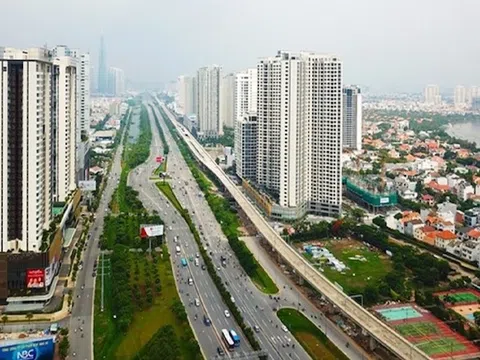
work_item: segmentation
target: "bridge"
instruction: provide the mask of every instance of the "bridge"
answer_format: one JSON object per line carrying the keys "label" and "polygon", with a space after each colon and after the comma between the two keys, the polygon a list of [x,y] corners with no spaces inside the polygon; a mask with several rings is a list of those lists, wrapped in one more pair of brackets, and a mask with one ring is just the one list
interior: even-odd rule
{"label": "bridge", "polygon": [[266,240],[300,276],[312,285],[315,289],[326,297],[350,318],[365,330],[377,341],[394,354],[403,359],[420,360],[429,359],[428,355],[416,347],[352,299],[318,271],[304,258],[284,241],[281,237],[270,225],[264,217],[237,186],[215,162],[193,136],[187,136],[188,130],[181,125],[167,107],[155,96],[156,100],[161,106],[163,110],[198,160],[206,166],[221,182]]}

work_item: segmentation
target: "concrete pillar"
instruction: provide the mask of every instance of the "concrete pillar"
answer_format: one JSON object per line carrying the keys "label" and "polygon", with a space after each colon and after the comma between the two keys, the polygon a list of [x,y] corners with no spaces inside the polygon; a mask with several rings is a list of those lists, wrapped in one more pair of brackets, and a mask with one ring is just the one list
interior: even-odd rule
{"label": "concrete pillar", "polygon": [[304,279],[299,273],[298,277],[297,282],[298,285],[302,286],[304,283]]}
{"label": "concrete pillar", "polygon": [[370,335],[369,343],[369,347],[371,351],[374,351],[376,349],[377,343],[375,339],[371,336]]}

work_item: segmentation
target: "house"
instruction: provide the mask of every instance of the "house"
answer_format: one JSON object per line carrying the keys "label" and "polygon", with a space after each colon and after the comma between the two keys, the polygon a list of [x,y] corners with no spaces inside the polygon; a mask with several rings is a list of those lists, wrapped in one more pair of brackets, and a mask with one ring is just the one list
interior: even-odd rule
{"label": "house", "polygon": [[464,224],[465,226],[472,227],[476,226],[479,222],[480,210],[480,208],[476,207],[478,208],[473,208],[469,210],[464,213],[464,220],[465,218]]}
{"label": "house", "polygon": [[441,249],[445,250],[447,246],[450,242],[455,241],[457,240],[456,235],[452,232],[448,230],[443,230],[445,231],[437,231],[435,235],[435,246]]}
{"label": "house", "polygon": [[467,233],[467,240],[472,241],[480,241],[480,230],[476,228],[472,229]]}
{"label": "house", "polygon": [[449,174],[446,176],[447,180],[447,185],[451,188],[455,187],[457,184],[461,179],[459,175],[455,174]]}
{"label": "house", "polygon": [[455,233],[458,239],[462,241],[466,241],[469,240],[468,235],[469,232],[475,228],[467,227],[458,227],[455,229]]}
{"label": "house", "polygon": [[401,197],[406,200],[416,200],[418,193],[414,191],[407,189],[407,190],[401,193],[400,194]]}
{"label": "house", "polygon": [[89,169],[90,174],[95,175],[103,173],[104,170],[100,167],[99,166],[95,166]]}
{"label": "house", "polygon": [[420,241],[428,244],[434,246],[435,242],[435,238],[436,232],[434,228],[430,226],[422,226],[424,227],[417,228],[415,229],[414,234],[414,238]]}
{"label": "house", "polygon": [[457,211],[457,205],[448,201],[439,204],[437,204],[437,213],[438,217],[439,217],[446,221],[451,221],[449,222],[455,223],[455,218]]}
{"label": "house", "polygon": [[396,230],[397,230],[403,234],[405,233],[405,227],[408,222],[415,219],[420,219],[420,214],[416,212],[409,211],[405,211],[400,214],[402,214],[402,218],[401,218],[396,221]]}
{"label": "house", "polygon": [[461,180],[455,187],[455,191],[459,199],[463,200],[461,201],[467,201],[470,196],[471,195],[475,194],[475,190],[471,184],[464,180]]}
{"label": "house", "polygon": [[430,188],[436,192],[444,193],[450,190],[449,186],[446,184],[444,185],[440,184],[437,180],[433,180],[426,184],[426,186]]}
{"label": "house", "polygon": [[467,240],[469,241],[464,242],[460,245],[461,257],[469,261],[474,261],[478,263],[478,262],[480,258],[480,242],[471,240]]}
{"label": "house", "polygon": [[455,232],[455,227],[454,223],[439,218],[436,222],[431,225],[438,231],[443,231],[447,230],[453,233]]}
{"label": "house", "polygon": [[421,195],[420,202],[425,204],[429,206],[433,206],[435,202],[434,197],[432,195],[428,194]]}
{"label": "house", "polygon": [[405,223],[404,229],[404,233],[407,235],[414,237],[415,231],[416,229],[423,228],[424,226],[424,224],[422,220],[420,219],[414,219]]}

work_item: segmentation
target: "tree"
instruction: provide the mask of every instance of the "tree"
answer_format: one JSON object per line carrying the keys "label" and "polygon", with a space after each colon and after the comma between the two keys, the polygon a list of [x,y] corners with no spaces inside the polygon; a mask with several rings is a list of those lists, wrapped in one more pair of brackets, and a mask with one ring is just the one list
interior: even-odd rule
{"label": "tree", "polygon": [[1,318],[1,322],[2,320],[4,327],[5,325],[5,324],[8,320],[8,316],[4,314]]}
{"label": "tree", "polygon": [[364,210],[360,208],[354,208],[350,211],[350,215],[358,222],[361,222],[365,216],[366,214]]}
{"label": "tree", "polygon": [[64,360],[67,358],[69,352],[70,346],[69,341],[67,336],[64,336],[60,342],[59,347],[59,354],[61,359]]}
{"label": "tree", "polygon": [[401,212],[400,212],[396,214],[395,214],[394,218],[397,220],[400,220],[403,216]]}
{"label": "tree", "polygon": [[381,228],[386,228],[387,226],[385,219],[383,216],[376,216],[372,221],[373,223]]}
{"label": "tree", "polygon": [[475,324],[478,326],[480,326],[480,312],[478,311],[477,311],[473,313]]}
{"label": "tree", "polygon": [[30,312],[29,311],[26,315],[27,320],[30,322],[30,320],[33,318],[33,314]]}

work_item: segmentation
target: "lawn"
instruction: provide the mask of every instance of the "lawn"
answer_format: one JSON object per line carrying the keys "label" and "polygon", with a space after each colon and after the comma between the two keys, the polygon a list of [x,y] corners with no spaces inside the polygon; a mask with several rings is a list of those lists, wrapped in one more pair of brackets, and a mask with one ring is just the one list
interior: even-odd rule
{"label": "lawn", "polygon": [[252,276],[251,278],[254,283],[263,293],[268,294],[274,294],[278,293],[279,290],[275,283],[274,283],[272,279],[260,265],[259,264],[255,272]]}
{"label": "lawn", "polygon": [[349,358],[342,352],[326,337],[324,333],[302,314],[296,310],[288,308],[278,310],[277,315],[282,322],[289,330],[307,352],[313,359],[330,360],[346,360]]}
{"label": "lawn", "polygon": [[[100,295],[101,283],[99,274],[96,286],[95,309],[94,346],[96,359],[132,359],[157,331],[161,326],[172,325],[178,338],[182,339],[186,336],[193,336],[191,329],[186,323],[178,320],[170,308],[173,303],[179,299],[167,250],[163,245],[164,259],[159,258],[158,267],[160,275],[162,290],[160,295],[155,297],[153,306],[145,310],[136,312],[132,323],[126,334],[119,333],[112,322],[113,316],[110,309],[110,296],[109,277],[106,277],[105,298],[105,311],[100,313]],[[189,352],[188,347],[181,346],[182,359],[195,359],[196,355]],[[141,264],[139,278],[143,280],[145,264]],[[132,254],[132,260],[134,256],[141,257],[143,262],[149,261],[144,255]],[[182,340],[179,344],[185,344]]]}
{"label": "lawn", "polygon": [[156,175],[160,175],[158,174],[163,173],[167,171],[167,160],[165,157],[165,160],[155,169],[154,174]]}
{"label": "lawn", "polygon": [[[392,268],[391,260],[385,255],[381,254],[377,251],[368,249],[369,248],[356,240],[334,240],[326,242],[325,245],[336,258],[344,263],[349,268],[342,273],[327,265],[323,266],[324,273],[332,282],[336,282],[342,286],[345,292],[350,294],[360,292],[369,284],[375,284],[387,274]],[[367,261],[354,260],[357,255],[363,257]]]}

